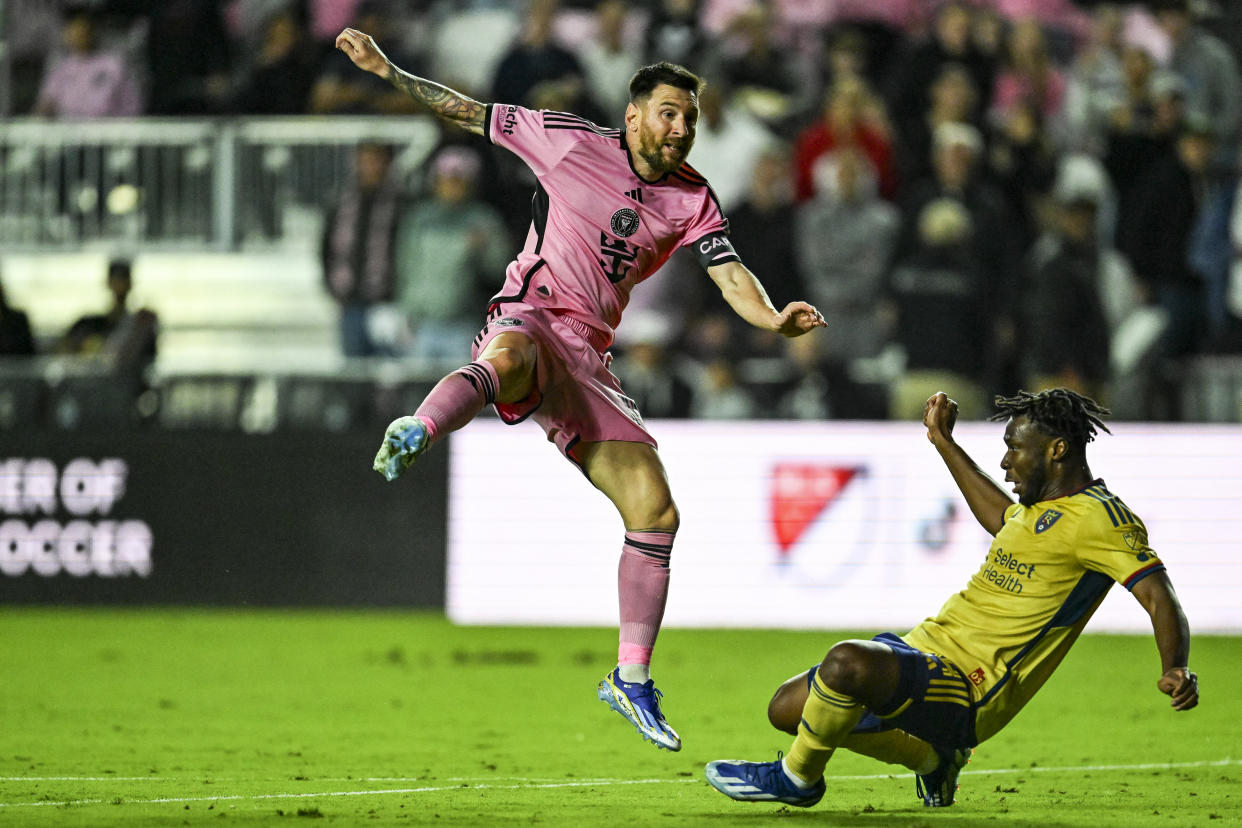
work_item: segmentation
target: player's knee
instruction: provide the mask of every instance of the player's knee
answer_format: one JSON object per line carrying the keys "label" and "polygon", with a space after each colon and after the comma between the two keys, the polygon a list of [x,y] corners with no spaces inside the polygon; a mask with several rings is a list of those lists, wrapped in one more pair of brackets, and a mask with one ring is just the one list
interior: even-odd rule
{"label": "player's knee", "polygon": [[532,347],[503,347],[489,350],[483,356],[496,371],[499,384],[497,402],[512,402],[525,398],[530,392],[530,387],[534,379],[536,363],[536,350]]}
{"label": "player's knee", "polygon": [[628,498],[629,504],[624,508],[631,513],[627,516],[627,525],[631,524],[658,531],[676,532],[680,524],[680,513],[666,484],[661,481],[656,485],[649,477],[628,490],[632,496]]}
{"label": "player's knee", "polygon": [[512,382],[530,374],[533,370],[533,361],[522,350],[514,348],[501,348],[488,355],[487,359],[496,371],[502,386],[508,382]]}
{"label": "player's knee", "polygon": [[676,532],[680,524],[680,513],[675,503],[670,496],[656,509],[657,514],[654,517],[652,525],[666,531]]}
{"label": "player's knee", "polygon": [[827,653],[818,671],[819,679],[828,687],[836,692],[852,697],[858,697],[867,688],[867,653],[861,642],[845,641],[836,644]]}

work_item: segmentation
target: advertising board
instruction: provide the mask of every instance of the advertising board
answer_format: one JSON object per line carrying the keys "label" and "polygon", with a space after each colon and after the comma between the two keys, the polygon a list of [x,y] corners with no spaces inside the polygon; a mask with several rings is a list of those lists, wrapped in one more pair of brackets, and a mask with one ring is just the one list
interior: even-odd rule
{"label": "advertising board", "polygon": [[389,485],[369,468],[378,434],[314,432],[272,435],[122,429],[117,431],[0,433],[0,604],[126,603],[220,605],[443,606],[446,452],[433,452],[419,463],[418,474]]}
{"label": "advertising board", "polygon": [[[665,622],[669,626],[905,630],[935,612],[946,597],[962,588],[985,561],[991,538],[976,522],[921,426],[913,423],[801,422],[721,423],[667,421],[648,424],[660,445],[682,521],[672,556],[672,578]],[[473,624],[615,625],[617,564],[624,529],[612,506],[527,423],[507,428],[495,422],[478,422],[453,436],[449,502],[447,611],[454,621]],[[1242,615],[1235,593],[1242,569],[1236,538],[1242,537],[1242,428],[1235,426],[1116,424],[1087,448],[1091,470],[1147,524],[1152,546],[1166,563],[1195,632],[1242,631]],[[1097,631],[1150,632],[1148,615],[1121,587],[1114,587],[1089,627]],[[981,467],[1001,481],[1002,423],[960,423],[955,434]]]}

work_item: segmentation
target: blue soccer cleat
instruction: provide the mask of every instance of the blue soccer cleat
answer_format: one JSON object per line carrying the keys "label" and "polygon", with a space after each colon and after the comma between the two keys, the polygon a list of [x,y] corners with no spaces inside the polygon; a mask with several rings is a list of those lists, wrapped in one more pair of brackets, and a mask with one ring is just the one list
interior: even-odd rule
{"label": "blue soccer cleat", "polygon": [[383,475],[387,481],[393,481],[405,471],[429,445],[429,436],[425,425],[422,420],[415,416],[406,416],[393,421],[387,428],[383,442],[373,462],[373,469]]}
{"label": "blue soccer cleat", "polygon": [[819,803],[826,790],[825,780],[821,777],[816,784],[806,788],[798,788],[784,772],[780,753],[777,760],[773,762],[761,763],[736,760],[719,760],[708,763],[705,768],[706,780],[718,791],[737,801],[774,802],[799,807],[809,807]]}
{"label": "blue soccer cleat", "polygon": [[663,696],[650,679],[644,683],[628,683],[620,679],[618,667],[601,680],[598,686],[598,698],[633,724],[640,735],[660,748],[678,752],[681,748],[681,738],[666,721],[660,709],[659,699]]}
{"label": "blue soccer cleat", "polygon": [[968,748],[959,750],[951,749],[944,749],[937,747],[936,751],[941,760],[939,767],[933,773],[916,776],[916,791],[921,796],[925,807],[947,807],[954,804],[959,775],[962,769],[970,760],[972,750]]}

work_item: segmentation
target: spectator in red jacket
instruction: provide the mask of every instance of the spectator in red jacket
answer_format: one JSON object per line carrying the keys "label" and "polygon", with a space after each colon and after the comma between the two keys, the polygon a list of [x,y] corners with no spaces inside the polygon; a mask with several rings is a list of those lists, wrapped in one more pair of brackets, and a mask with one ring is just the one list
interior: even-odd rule
{"label": "spectator in red jacket", "polygon": [[892,200],[897,193],[897,180],[890,126],[882,103],[860,78],[844,78],[833,84],[828,94],[821,119],[807,127],[797,138],[794,151],[795,193],[798,201],[805,201],[815,194],[813,170],[816,162],[825,152],[850,147],[856,148],[867,157],[876,171],[880,196]]}

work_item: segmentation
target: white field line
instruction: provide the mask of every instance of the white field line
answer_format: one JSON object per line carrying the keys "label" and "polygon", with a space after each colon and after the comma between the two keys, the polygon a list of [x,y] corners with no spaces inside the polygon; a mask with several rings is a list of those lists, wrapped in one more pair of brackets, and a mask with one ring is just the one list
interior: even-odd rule
{"label": "white field line", "polygon": [[9,776],[0,778],[0,782],[39,781],[71,781],[78,782],[101,781],[160,781],[174,779],[170,777],[162,777],[154,776],[146,777],[132,776],[128,777],[122,776]]}
{"label": "white field line", "polygon": [[[666,784],[690,783],[700,781],[692,779],[615,779],[531,784],[527,783],[499,785],[495,784],[457,785],[374,790],[243,795],[230,795],[187,797],[175,797],[123,800],[123,803],[142,804],[241,801],[252,801],[341,797],[422,793],[452,790],[515,789],[532,789],[586,787],[595,787],[607,785]],[[0,807],[68,806],[104,803],[103,798],[54,802],[44,801],[9,803],[0,802]]]}
{"label": "white field line", "polygon": [[[476,784],[465,784],[477,778],[451,778],[459,784],[375,790],[204,796],[139,799],[121,798],[120,804],[154,804],[208,802],[252,801],[393,795],[468,790],[489,790],[544,789],[627,785],[699,783],[697,778],[661,779],[626,779],[608,778],[545,782],[523,777],[500,777],[516,784],[497,784],[493,781]],[[1156,763],[964,770],[961,775],[1021,775],[1030,773],[1116,771],[1168,770],[1208,767],[1242,766],[1242,760],[1227,759],[1174,763]],[[115,801],[95,798],[59,801],[0,802],[0,808],[89,805]],[[0,777],[0,781],[59,781],[134,780],[151,781],[146,777]],[[833,775],[832,780],[872,780],[887,779],[906,774]],[[397,781],[402,778],[386,778],[374,777],[365,781]],[[307,781],[364,781],[358,780],[321,779]]]}

